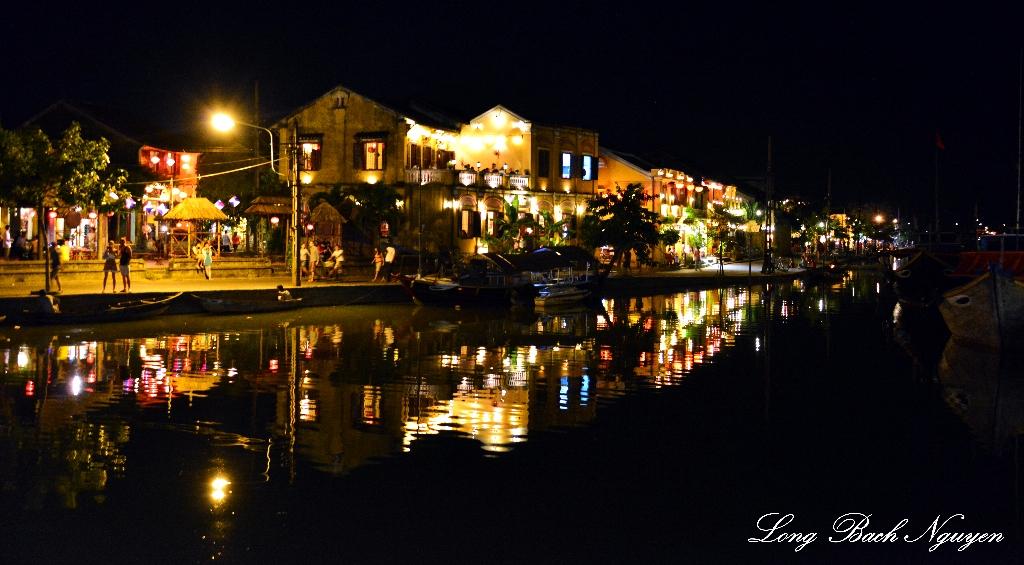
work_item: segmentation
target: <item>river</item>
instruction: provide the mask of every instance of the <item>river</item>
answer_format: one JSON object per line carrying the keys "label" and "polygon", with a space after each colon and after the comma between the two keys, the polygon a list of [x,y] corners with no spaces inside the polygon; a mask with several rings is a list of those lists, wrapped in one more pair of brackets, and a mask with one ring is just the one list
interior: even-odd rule
{"label": "river", "polygon": [[[1020,510],[1018,438],[1024,394],[1013,360],[949,342],[938,320],[901,313],[879,277],[851,271],[843,280],[816,285],[799,281],[638,297],[609,297],[593,307],[549,312],[454,310],[397,305],[322,308],[249,316],[183,316],[86,328],[0,328],[0,496],[5,562],[433,562],[462,563],[688,562],[717,563],[861,562],[868,559],[896,562],[1007,562],[1017,555]],[[888,531],[906,517],[901,534],[921,534],[937,516],[963,515],[948,526],[957,531],[1000,532],[1006,540],[957,549],[950,543],[930,552],[926,540],[879,543],[830,542],[840,515],[853,512],[871,516],[870,530]],[[816,540],[795,552],[796,543],[747,541],[772,536],[756,526],[772,513],[794,517],[780,533],[817,532]]]}

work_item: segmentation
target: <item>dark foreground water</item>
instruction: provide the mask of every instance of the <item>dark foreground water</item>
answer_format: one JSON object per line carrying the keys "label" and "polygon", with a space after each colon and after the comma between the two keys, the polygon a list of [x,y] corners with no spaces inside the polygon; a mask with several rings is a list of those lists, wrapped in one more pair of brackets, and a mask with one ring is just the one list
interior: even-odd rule
{"label": "dark foreground water", "polygon": [[[7,563],[235,562],[430,563],[834,563],[1015,563],[1020,545],[1020,458],[1017,436],[1024,417],[1024,364],[948,342],[939,319],[896,312],[883,284],[866,273],[829,285],[784,284],[605,300],[603,307],[551,313],[451,311],[404,306],[342,307],[247,317],[175,317],[143,323],[60,330],[0,330],[0,559]],[[991,533],[968,545],[941,537],[956,532]]]}

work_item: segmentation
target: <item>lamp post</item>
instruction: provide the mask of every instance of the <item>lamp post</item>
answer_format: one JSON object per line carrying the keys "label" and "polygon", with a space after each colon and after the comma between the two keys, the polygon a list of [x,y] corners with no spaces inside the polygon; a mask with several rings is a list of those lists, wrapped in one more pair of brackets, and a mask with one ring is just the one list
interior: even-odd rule
{"label": "lamp post", "polygon": [[[299,191],[298,164],[298,122],[294,119],[292,130],[290,172],[290,180],[292,201],[291,236],[291,273],[293,286],[301,286],[300,270],[298,262],[298,213]],[[273,134],[271,130],[258,125],[237,121],[222,112],[212,116],[211,123],[214,128],[221,131],[230,131],[236,124],[264,131],[269,135],[270,161],[270,167],[273,172],[282,175],[275,165]]]}
{"label": "lamp post", "polygon": [[243,122],[236,121],[225,113],[218,113],[213,116],[211,120],[212,127],[220,131],[230,131],[235,125],[239,125],[256,129],[261,130],[267,133],[270,141],[269,145],[270,151],[270,167],[273,172],[280,174],[275,166],[273,135],[270,129],[260,126]]}
{"label": "lamp post", "polygon": [[292,232],[291,251],[291,273],[293,286],[301,286],[301,271],[299,263],[299,232],[298,228],[299,218],[298,210],[299,200],[299,178],[298,173],[299,169],[298,156],[298,121],[294,119],[292,125],[292,133],[290,158],[291,180],[292,219],[290,228]]}

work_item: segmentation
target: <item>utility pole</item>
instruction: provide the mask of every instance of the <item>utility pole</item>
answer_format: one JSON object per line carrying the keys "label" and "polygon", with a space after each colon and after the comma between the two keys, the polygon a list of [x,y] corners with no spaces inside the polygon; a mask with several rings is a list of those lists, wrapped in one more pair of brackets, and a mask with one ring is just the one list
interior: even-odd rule
{"label": "utility pole", "polygon": [[[260,154],[260,129],[257,128],[261,125],[259,111],[259,94],[258,81],[254,81],[254,103],[253,124],[258,127],[254,129],[255,164],[259,162]],[[251,253],[253,250],[253,225],[247,222],[246,227],[246,251]],[[254,198],[260,193],[260,170],[257,166],[254,170],[254,182],[252,196]],[[273,135],[271,134],[270,144],[273,145]],[[271,169],[275,165],[271,162]]]}
{"label": "utility pole", "polygon": [[1019,56],[1018,75],[1018,145],[1017,168],[1018,175],[1017,184],[1017,199],[1015,229],[1016,234],[1021,235],[1021,138],[1022,132],[1021,127],[1022,117],[1021,110],[1022,84],[1024,64],[1024,49],[1022,49]]}
{"label": "utility pole", "polygon": [[290,155],[291,159],[291,191],[292,209],[291,228],[292,232],[291,251],[291,270],[293,286],[301,286],[301,269],[299,263],[299,219],[299,177],[298,173],[299,169],[298,154],[299,149],[298,136],[298,119],[293,117],[293,123]]}
{"label": "utility pole", "polygon": [[768,153],[766,177],[766,213],[765,244],[762,270],[762,274],[771,274],[775,271],[774,266],[772,246],[773,240],[773,186],[772,143],[771,136],[768,137]]}

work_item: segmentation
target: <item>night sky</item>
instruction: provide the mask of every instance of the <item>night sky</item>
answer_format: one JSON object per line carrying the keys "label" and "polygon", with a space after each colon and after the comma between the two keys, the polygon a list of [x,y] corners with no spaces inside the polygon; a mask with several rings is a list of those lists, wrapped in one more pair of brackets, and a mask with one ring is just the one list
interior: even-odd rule
{"label": "night sky", "polygon": [[781,193],[821,199],[831,167],[834,204],[881,203],[930,223],[933,209],[935,138],[938,129],[946,148],[939,161],[943,223],[970,221],[976,202],[987,224],[1013,224],[1017,188],[1018,59],[1022,41],[1020,13],[960,5],[954,13],[936,3],[914,9],[863,5],[838,8],[824,2],[795,10],[719,3],[716,8],[666,8],[640,3],[425,3],[348,2],[330,8],[327,3],[244,5],[230,9],[142,3],[123,11],[90,8],[56,9],[50,3],[8,14],[4,22],[3,88],[0,92],[0,122],[10,129],[60,98],[95,103],[143,115],[168,128],[199,124],[211,108],[251,106],[254,79],[259,81],[262,112],[266,120],[308,102],[340,83],[362,93],[422,98],[467,120],[499,102],[537,122],[556,122],[598,129],[604,146],[639,154],[668,153],[708,176],[750,177],[764,175],[769,134],[775,147],[776,186]]}

